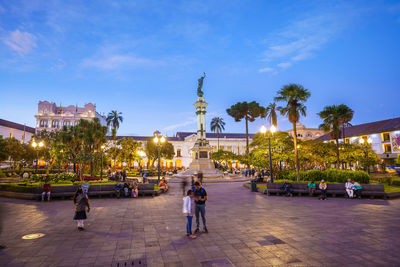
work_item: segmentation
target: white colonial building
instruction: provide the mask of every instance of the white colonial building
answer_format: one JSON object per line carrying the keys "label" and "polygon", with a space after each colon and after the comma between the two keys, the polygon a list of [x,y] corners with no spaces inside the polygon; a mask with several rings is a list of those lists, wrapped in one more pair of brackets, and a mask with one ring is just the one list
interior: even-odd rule
{"label": "white colonial building", "polygon": [[[397,118],[368,123],[367,123],[344,128],[344,138],[339,139],[339,143],[359,143],[362,138],[366,145],[370,140],[372,149],[376,152],[381,159],[383,159],[385,164],[393,164],[395,158],[399,157],[400,151],[400,117]],[[316,140],[322,140],[326,142],[334,142],[330,133],[327,133]]]}
{"label": "white colonial building", "polygon": [[[296,125],[296,130],[297,138],[301,140],[313,140],[325,134],[326,133],[322,130],[317,128],[307,128],[302,124],[299,121]],[[293,137],[294,136],[294,132],[293,129],[289,129],[291,130],[286,131],[289,135]]]}
{"label": "white colonial building", "polygon": [[18,140],[22,143],[29,143],[31,140],[35,132],[35,129],[31,127],[21,124],[1,119],[0,120],[0,135],[3,139],[8,138],[14,138]]}
{"label": "white colonial building", "polygon": [[[163,160],[161,163],[162,167],[170,169],[175,168],[179,169],[184,168],[188,168],[194,157],[192,149],[197,139],[197,133],[193,132],[177,132],[175,136],[171,137],[167,137],[168,142],[174,146],[175,154],[174,158],[171,160]],[[238,133],[221,133],[219,136],[219,148],[226,151],[229,151],[238,155],[244,154],[246,150],[246,135]],[[218,139],[216,133],[206,133],[206,137],[215,153],[218,149]],[[151,136],[118,136],[117,139],[127,138],[131,138],[142,143],[142,149],[144,149],[147,141],[153,137]],[[229,167],[240,167],[240,163],[236,161],[228,162]],[[251,143],[254,134],[249,134],[249,143]],[[146,166],[148,163],[143,160],[142,165]]]}
{"label": "white colonial building", "polygon": [[98,118],[103,126],[107,125],[106,124],[106,119],[104,115],[102,115],[96,111],[96,105],[89,103],[84,105],[84,107],[80,107],[72,105],[66,106],[67,107],[58,106],[54,103],[46,101],[39,101],[38,108],[38,112],[35,116],[36,120],[36,132],[40,131],[45,130],[49,131],[58,130],[65,126],[69,127],[77,124],[80,119],[91,120],[94,118]]}

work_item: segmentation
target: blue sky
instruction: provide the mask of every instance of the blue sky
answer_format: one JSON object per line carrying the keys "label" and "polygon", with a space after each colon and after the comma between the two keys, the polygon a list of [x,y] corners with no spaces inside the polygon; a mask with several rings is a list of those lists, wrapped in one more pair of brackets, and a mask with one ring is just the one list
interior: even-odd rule
{"label": "blue sky", "polygon": [[[400,116],[399,100],[400,68],[400,1],[251,1],[225,0],[217,1],[70,1],[0,0],[0,118],[34,126],[38,100],[48,100],[62,105],[96,103],[98,111],[107,113],[113,109],[123,112],[124,121],[118,133],[148,135],[157,129],[170,136],[177,131],[190,131],[196,128],[193,103],[196,97],[197,80],[203,72],[207,73],[203,91],[208,104],[207,125],[212,117],[219,116],[226,120],[226,132],[244,132],[244,122],[237,123],[227,115],[225,110],[238,101],[256,101],[263,105],[270,103],[283,84],[299,83],[311,91],[311,97],[307,103],[307,117],[300,119],[307,127],[317,127],[321,122],[316,114],[325,106],[344,103],[355,110],[354,124],[386,119]],[[284,130],[291,127],[285,118],[279,117],[278,128]],[[258,120],[250,125],[250,132],[256,132],[265,121]]]}

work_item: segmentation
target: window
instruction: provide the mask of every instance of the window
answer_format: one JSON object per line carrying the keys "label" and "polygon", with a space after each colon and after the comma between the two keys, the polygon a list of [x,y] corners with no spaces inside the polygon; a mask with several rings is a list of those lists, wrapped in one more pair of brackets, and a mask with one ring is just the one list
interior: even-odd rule
{"label": "window", "polygon": [[345,143],[348,144],[349,144],[349,138],[345,138]]}
{"label": "window", "polygon": [[311,132],[310,134],[309,132],[307,135],[308,138],[311,138],[312,136]]}
{"label": "window", "polygon": [[13,134],[14,133],[10,132],[10,139],[13,138]]}
{"label": "window", "polygon": [[48,126],[48,121],[46,120],[40,120],[40,127],[45,128],[49,127]]}
{"label": "window", "polygon": [[176,156],[179,157],[181,157],[181,149],[177,149],[176,155],[177,154]]}
{"label": "window", "polygon": [[389,133],[383,133],[382,136],[382,141],[385,142],[389,142],[390,141],[390,137]]}
{"label": "window", "polygon": [[224,146],[220,146],[220,150],[224,150],[226,148]]}
{"label": "window", "polygon": [[297,137],[303,137],[302,134],[297,134]]}
{"label": "window", "polygon": [[69,121],[63,121],[63,126],[70,127],[71,126],[71,122]]}
{"label": "window", "polygon": [[391,148],[391,144],[384,144],[384,153],[391,153],[392,152]]}
{"label": "window", "polygon": [[57,120],[53,120],[52,123],[52,128],[59,128],[59,121]]}
{"label": "window", "polygon": [[227,151],[233,152],[232,151],[232,146],[227,146]]}

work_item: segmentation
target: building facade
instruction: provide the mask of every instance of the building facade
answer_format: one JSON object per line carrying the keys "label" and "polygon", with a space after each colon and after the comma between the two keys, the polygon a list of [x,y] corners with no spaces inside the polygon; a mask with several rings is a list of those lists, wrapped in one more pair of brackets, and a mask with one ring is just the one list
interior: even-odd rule
{"label": "building facade", "polygon": [[[371,147],[386,164],[392,164],[395,158],[399,157],[400,151],[400,117],[397,118],[368,123],[367,123],[344,128],[344,139],[343,136],[343,128],[342,131],[342,137],[339,141],[339,143],[348,143],[355,144],[360,142],[360,139],[364,139],[366,144],[369,138],[371,142]],[[322,140],[326,142],[334,142],[330,133],[327,133],[316,140]]]}
{"label": "building facade", "polygon": [[67,107],[58,106],[54,103],[46,101],[39,101],[38,108],[38,112],[35,116],[36,120],[36,131],[38,132],[43,130],[52,131],[61,129],[64,126],[68,126],[67,127],[76,125],[80,120],[80,119],[91,120],[94,118],[99,118],[101,125],[106,126],[106,119],[104,115],[102,115],[96,111],[96,105],[89,103],[84,105],[84,107],[80,107],[72,105],[66,106]]}
{"label": "building facade", "polygon": [[0,135],[3,139],[10,138],[14,138],[18,140],[22,143],[28,143],[31,141],[32,137],[35,133],[35,129],[31,127],[21,124],[1,119],[0,120]]}
{"label": "building facade", "polygon": [[[192,149],[197,139],[197,132],[177,132],[175,136],[167,138],[168,142],[174,146],[175,154],[174,158],[170,160],[162,160],[161,164],[163,168],[173,169],[174,168],[180,169],[184,168],[188,168],[195,155],[192,151]],[[229,151],[238,155],[245,154],[246,148],[246,135],[237,133],[221,133],[219,136],[219,148],[225,151]],[[209,143],[212,148],[212,152],[218,152],[218,139],[216,133],[206,133],[206,137]],[[151,136],[118,136],[117,139],[128,138],[132,138],[136,141],[141,142],[143,151],[147,141],[153,137]],[[237,168],[241,167],[239,161],[232,161],[227,164],[231,167]],[[149,164],[145,158],[141,164],[143,166],[148,166]],[[253,134],[249,134],[249,144],[252,140]]]}
{"label": "building facade", "polygon": [[[322,130],[317,128],[307,128],[302,124],[298,122],[296,125],[296,130],[297,138],[300,140],[313,140],[320,137],[321,136],[322,136],[326,133]],[[293,137],[294,135],[293,129],[286,131],[289,135]]]}

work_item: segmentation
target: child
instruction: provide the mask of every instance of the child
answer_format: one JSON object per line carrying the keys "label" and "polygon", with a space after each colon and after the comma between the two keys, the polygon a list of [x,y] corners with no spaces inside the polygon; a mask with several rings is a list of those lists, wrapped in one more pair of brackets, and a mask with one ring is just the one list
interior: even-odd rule
{"label": "child", "polygon": [[183,198],[184,203],[183,206],[183,213],[186,215],[187,219],[187,231],[186,236],[188,236],[191,238],[195,239],[196,237],[196,236],[192,234],[192,230],[191,228],[192,224],[193,212],[194,203],[193,205],[193,195],[194,195],[192,190],[188,190],[187,192],[187,196]]}
{"label": "child", "polygon": [[319,199],[321,200],[325,200],[327,199],[326,196],[327,192],[326,191],[327,189],[327,185],[324,180],[321,180],[320,185],[319,183],[319,188],[321,192],[321,195]]}
{"label": "child", "polygon": [[82,189],[83,188],[78,188],[76,192],[75,193],[73,200],[75,205],[75,213],[74,220],[78,220],[78,230],[80,231],[84,230],[84,226],[83,221],[87,218],[86,213],[86,208],[87,206],[87,211],[90,212],[90,208],[88,198],[87,196]]}
{"label": "child", "polygon": [[138,187],[137,183],[134,183],[132,191],[132,198],[136,198],[138,195]]}

